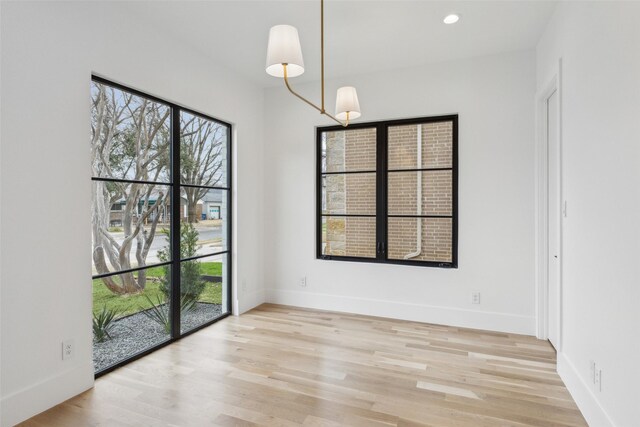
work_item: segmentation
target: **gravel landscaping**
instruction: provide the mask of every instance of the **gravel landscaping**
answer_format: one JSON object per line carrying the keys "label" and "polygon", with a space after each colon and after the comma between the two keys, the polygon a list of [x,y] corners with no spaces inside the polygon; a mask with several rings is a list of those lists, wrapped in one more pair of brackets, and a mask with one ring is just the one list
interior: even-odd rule
{"label": "gravel landscaping", "polygon": [[[169,335],[165,332],[164,327],[150,319],[142,313],[137,313],[115,321],[111,334],[112,338],[101,343],[93,342],[93,354],[94,368],[96,372],[100,371],[135,354],[161,343],[169,339]],[[197,303],[192,310],[182,315],[181,324],[181,330],[184,332],[214,319],[222,314],[222,306],[218,304],[202,303]]]}

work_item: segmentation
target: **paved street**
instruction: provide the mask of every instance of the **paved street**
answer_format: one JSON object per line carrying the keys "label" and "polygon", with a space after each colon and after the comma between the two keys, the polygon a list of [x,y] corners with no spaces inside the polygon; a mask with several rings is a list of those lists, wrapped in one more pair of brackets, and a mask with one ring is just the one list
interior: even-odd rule
{"label": "paved street", "polygon": [[[222,227],[217,220],[217,224],[211,224],[211,220],[206,223],[196,223],[195,227],[199,235],[197,255],[202,255],[222,250]],[[157,232],[153,241],[148,255],[146,261],[146,265],[154,264],[160,262],[157,255],[158,250],[162,249],[168,246],[167,238],[164,234]],[[119,244],[123,242],[125,237],[123,232],[114,232],[110,233]],[[132,249],[132,264],[135,264],[135,242]],[[157,230],[161,230],[161,225]],[[93,274],[97,274],[94,269]]]}
{"label": "paved street", "polygon": [[[220,226],[214,228],[210,227],[199,229],[197,228],[199,236],[199,244],[207,245],[209,243],[216,240],[220,241],[222,236],[222,230]],[[163,234],[157,233],[151,245],[150,252],[156,253],[159,250],[169,245],[166,236]],[[118,243],[121,244],[124,240],[124,233],[121,232],[117,233],[111,233]]]}

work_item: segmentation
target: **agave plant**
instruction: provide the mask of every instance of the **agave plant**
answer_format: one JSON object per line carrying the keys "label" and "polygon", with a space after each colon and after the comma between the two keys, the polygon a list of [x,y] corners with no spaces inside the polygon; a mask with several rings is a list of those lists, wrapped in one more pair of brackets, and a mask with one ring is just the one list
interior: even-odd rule
{"label": "agave plant", "polygon": [[157,295],[157,305],[148,295],[144,294],[145,297],[151,307],[149,309],[145,309],[141,307],[141,311],[146,317],[164,327],[166,333],[170,333],[171,329],[170,317],[169,313],[168,304],[166,304],[161,295]]}
{"label": "agave plant", "polygon": [[198,299],[198,295],[190,294],[183,294],[181,298],[181,314],[184,314],[194,309],[196,305]]}
{"label": "agave plant", "polygon": [[[156,303],[149,296],[145,294],[145,297],[151,307],[147,309],[141,308],[142,312],[146,317],[162,326],[168,335],[171,331],[171,324],[170,319],[169,306],[159,293],[156,297]],[[196,306],[197,298],[190,294],[186,294],[181,296],[180,306],[182,314],[189,312]]]}
{"label": "agave plant", "polygon": [[93,328],[94,338],[96,342],[100,343],[112,338],[111,333],[115,325],[113,322],[119,313],[119,311],[117,310],[107,308],[106,303],[98,314],[94,313],[93,318]]}

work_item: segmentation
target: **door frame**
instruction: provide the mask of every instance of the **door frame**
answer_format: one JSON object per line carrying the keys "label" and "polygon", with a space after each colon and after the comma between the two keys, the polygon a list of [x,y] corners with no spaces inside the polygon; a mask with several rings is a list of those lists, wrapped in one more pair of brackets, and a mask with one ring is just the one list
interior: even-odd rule
{"label": "door frame", "polygon": [[548,185],[549,179],[548,168],[549,164],[548,157],[549,153],[547,139],[547,101],[553,93],[557,91],[558,101],[558,169],[558,196],[560,201],[559,244],[558,309],[557,317],[558,321],[557,330],[558,341],[556,350],[560,353],[562,346],[562,286],[564,257],[563,252],[563,220],[566,215],[566,204],[563,193],[563,154],[562,131],[562,93],[561,88],[562,66],[562,58],[558,60],[556,73],[536,96],[536,164],[535,168],[536,194],[536,250],[535,259],[536,307],[536,338],[547,340],[549,336],[549,302],[548,273],[549,269],[548,236],[549,229],[548,218]]}

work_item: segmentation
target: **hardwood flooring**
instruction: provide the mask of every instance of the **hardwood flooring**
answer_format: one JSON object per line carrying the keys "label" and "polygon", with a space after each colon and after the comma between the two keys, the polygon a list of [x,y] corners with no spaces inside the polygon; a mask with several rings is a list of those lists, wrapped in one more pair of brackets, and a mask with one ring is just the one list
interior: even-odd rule
{"label": "hardwood flooring", "polygon": [[265,304],[239,317],[231,317],[98,379],[94,388],[23,423],[28,426],[268,426],[582,426],[586,423],[556,372],[555,352],[549,344],[532,337]]}

